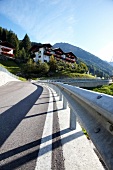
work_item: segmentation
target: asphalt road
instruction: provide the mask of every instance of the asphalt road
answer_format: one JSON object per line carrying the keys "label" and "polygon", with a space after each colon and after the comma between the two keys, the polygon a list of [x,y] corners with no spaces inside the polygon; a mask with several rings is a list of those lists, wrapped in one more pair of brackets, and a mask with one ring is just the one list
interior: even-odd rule
{"label": "asphalt road", "polygon": [[[47,88],[39,85],[26,82],[25,83],[19,82],[12,82],[4,86],[0,87],[0,170],[11,170],[15,169],[22,170],[34,170],[36,166],[36,163],[39,151],[45,122],[49,103],[49,92]],[[59,130],[59,126],[55,101],[53,103],[53,112],[56,113],[53,117],[52,134],[52,160],[51,165],[52,169],[57,170],[64,169],[63,160],[63,156],[62,152],[61,145]],[[40,169],[40,167],[37,168]],[[53,99],[54,101],[54,96]]]}

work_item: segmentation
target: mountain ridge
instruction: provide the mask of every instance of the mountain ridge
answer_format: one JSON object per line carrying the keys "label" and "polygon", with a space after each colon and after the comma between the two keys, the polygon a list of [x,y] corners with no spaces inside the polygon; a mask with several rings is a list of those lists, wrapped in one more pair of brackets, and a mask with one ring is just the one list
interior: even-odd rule
{"label": "mountain ridge", "polygon": [[108,63],[107,62],[102,60],[98,57],[94,55],[89,52],[86,52],[88,51],[82,49],[82,48],[72,45],[68,43],[64,43],[60,42],[62,43],[57,43],[53,45],[54,48],[58,48],[58,47],[62,49],[64,52],[68,52],[70,51],[74,53],[74,55],[78,56],[76,57],[80,59],[87,64],[87,66],[91,67],[91,66],[95,67],[95,68],[100,70],[102,72],[106,74],[111,75],[113,70],[113,66],[112,66]]}

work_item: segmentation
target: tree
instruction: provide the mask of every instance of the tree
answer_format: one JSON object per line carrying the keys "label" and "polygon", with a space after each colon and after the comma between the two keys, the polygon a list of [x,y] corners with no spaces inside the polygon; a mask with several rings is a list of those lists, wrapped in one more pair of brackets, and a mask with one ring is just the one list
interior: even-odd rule
{"label": "tree", "polygon": [[34,69],[34,64],[32,59],[29,59],[26,64],[25,64],[23,69],[24,73],[33,73],[35,68]]}
{"label": "tree", "polygon": [[50,67],[50,71],[51,71],[55,72],[57,68],[57,63],[53,55],[50,57],[49,65]]}
{"label": "tree", "polygon": [[19,52],[19,41],[17,36],[14,32],[13,34],[13,31],[9,30],[11,31],[8,32],[7,41],[13,45],[15,49],[14,54],[16,55],[14,56],[18,58]]}
{"label": "tree", "polygon": [[17,57],[21,60],[25,60],[26,58],[26,53],[24,47],[20,50],[19,51],[19,57]]}
{"label": "tree", "polygon": [[3,30],[1,26],[0,28],[0,40],[2,40],[2,30]]}
{"label": "tree", "polygon": [[85,63],[81,62],[78,64],[78,72],[80,73],[84,73],[88,71],[88,68]]}
{"label": "tree", "polygon": [[30,39],[27,34],[26,34],[24,38],[21,43],[22,43],[22,48],[23,46],[27,54],[30,48],[31,48],[31,44]]}
{"label": "tree", "polygon": [[8,30],[4,29],[2,31],[1,39],[2,41],[6,41],[7,39],[7,31]]}
{"label": "tree", "polygon": [[45,63],[41,63],[40,66],[40,71],[42,74],[43,75],[47,74],[49,70],[49,68],[48,64],[44,62]]}

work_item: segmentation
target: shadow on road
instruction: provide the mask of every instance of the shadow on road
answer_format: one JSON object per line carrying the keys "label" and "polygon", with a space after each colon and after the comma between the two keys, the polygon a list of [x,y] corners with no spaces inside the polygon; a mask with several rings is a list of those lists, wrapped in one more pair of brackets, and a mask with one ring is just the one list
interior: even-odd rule
{"label": "shadow on road", "polygon": [[[26,154],[22,156],[22,154],[17,158],[15,157],[15,159],[1,166],[1,170],[12,170],[22,166],[23,165],[29,162],[37,159],[37,157],[39,157],[51,151],[51,144],[48,144],[48,145],[41,148],[40,147],[41,153],[39,156],[39,149],[40,143],[45,143],[52,139],[52,143],[52,150],[54,150],[65,144],[82,136],[83,134],[83,132],[81,131],[70,134],[71,130],[68,128],[61,131],[59,129],[55,134],[54,132],[50,135],[31,142],[17,148],[13,149],[1,154],[0,157],[0,161],[4,161],[4,160],[17,155],[18,154],[33,148],[33,150]],[[28,112],[30,109],[34,104],[41,94],[43,90],[44,89],[40,86],[37,87],[39,88],[30,95],[14,106],[5,112],[0,116],[0,134],[2,134],[0,137],[0,145],[2,145],[9,136],[22,120],[22,119],[27,118],[36,117],[34,116],[39,116],[39,114],[25,117]],[[59,137],[64,134],[68,134],[67,136],[62,138],[62,141]],[[54,108],[53,112],[55,115],[58,110],[57,108]],[[42,112],[44,113],[40,113],[40,115],[47,114],[47,112]],[[51,113],[52,111],[48,112]],[[24,110],[21,109],[24,108]],[[55,140],[53,140],[53,139],[57,139]]]}
{"label": "shadow on road", "polygon": [[42,94],[43,88],[43,87],[36,85],[37,87],[37,89],[32,93],[28,96],[15,105],[13,106],[9,109],[4,112],[0,115],[0,147],[3,144],[10,135],[15,129],[25,116],[32,107],[37,100],[40,96]]}
{"label": "shadow on road", "polygon": [[[6,170],[7,168],[7,170],[14,169],[24,164],[37,158],[39,150],[36,149],[36,150],[19,158],[17,158],[17,159],[10,162],[2,166],[1,165],[2,170]],[[14,149],[6,152],[0,155],[0,161],[15,155],[17,154],[25,151],[35,147],[39,145],[40,145],[41,141],[41,139],[40,139],[36,141],[34,141],[32,142],[27,144]],[[52,140],[53,139],[59,136],[70,132],[71,130],[68,128],[53,134],[49,136],[44,137],[42,140],[43,142],[47,142],[49,138],[50,140],[52,136]],[[76,132],[75,134],[68,135],[68,136],[63,138],[62,141],[63,146],[64,144],[69,142],[83,135],[83,133],[81,130],[80,132]],[[46,147],[41,148],[41,153],[43,153],[39,156],[41,156],[51,151],[49,146],[51,145],[47,145]],[[59,144],[59,140],[56,141],[52,143],[53,147],[54,145],[53,150],[59,147],[58,142]]]}

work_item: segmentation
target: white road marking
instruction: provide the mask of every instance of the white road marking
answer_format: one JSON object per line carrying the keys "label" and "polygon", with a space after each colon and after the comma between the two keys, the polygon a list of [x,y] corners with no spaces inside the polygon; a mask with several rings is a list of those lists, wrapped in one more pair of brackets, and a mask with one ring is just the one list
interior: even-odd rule
{"label": "white road marking", "polygon": [[[53,99],[52,94],[49,89],[50,98],[49,99],[48,113],[47,113],[44,127],[43,132],[42,138],[40,146],[40,148],[36,164],[35,170],[51,170],[52,154],[52,135],[53,121]],[[46,137],[46,142],[44,138]],[[51,110],[52,112],[50,112]]]}

